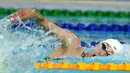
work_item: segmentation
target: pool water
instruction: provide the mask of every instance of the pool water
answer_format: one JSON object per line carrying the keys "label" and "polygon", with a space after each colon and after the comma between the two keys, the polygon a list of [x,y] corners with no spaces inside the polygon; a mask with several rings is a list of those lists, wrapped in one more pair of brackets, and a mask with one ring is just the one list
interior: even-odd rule
{"label": "pool water", "polygon": [[[56,46],[61,45],[61,42],[57,40],[56,36],[49,36],[48,37],[47,32],[44,31],[42,27],[38,26],[32,29],[32,28],[25,26],[18,26],[17,28],[13,29],[12,27],[13,23],[12,25],[8,20],[6,16],[5,18],[1,19],[0,22],[0,47],[1,45],[0,52],[0,73],[51,73],[49,72],[56,73],[78,73],[80,72],[85,73],[94,73],[92,72],[99,73],[105,73],[103,72],[109,73],[113,73],[117,72],[120,73],[124,73],[124,71],[89,71],[71,70],[61,70],[63,69],[57,70],[39,69],[35,69],[33,65],[34,63],[34,61],[46,61],[42,59],[47,56],[49,52],[51,52]],[[120,41],[126,42],[126,44],[124,44],[124,49],[120,52],[117,54],[106,57],[101,57],[85,58],[67,58],[63,60],[53,60],[51,61],[58,62],[67,61],[69,62],[76,63],[79,61],[85,62],[88,63],[96,62],[100,62],[105,64],[109,62],[113,62],[118,64],[124,62],[130,62],[130,54],[125,52],[127,52],[130,51],[129,47],[130,47],[128,44],[130,43],[129,40],[129,32],[111,32],[93,31],[84,31],[86,30],[81,31],[71,30],[73,32],[83,41],[84,41],[89,44],[93,41],[99,42],[108,38],[116,38]],[[95,48],[93,47],[95,46],[89,46],[91,47],[86,47],[87,50],[90,51]],[[34,21],[28,20],[25,22],[24,22],[25,24],[33,22]],[[36,24],[35,21],[34,23]],[[20,22],[19,24],[21,24]]]}

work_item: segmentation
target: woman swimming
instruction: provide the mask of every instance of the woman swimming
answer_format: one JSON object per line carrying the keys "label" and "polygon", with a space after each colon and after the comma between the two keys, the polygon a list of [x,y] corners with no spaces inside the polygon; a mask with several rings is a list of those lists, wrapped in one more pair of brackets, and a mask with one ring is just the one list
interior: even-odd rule
{"label": "woman swimming", "polygon": [[30,8],[23,8],[25,9],[21,9],[14,13],[9,17],[9,19],[12,23],[16,23],[19,22],[19,19],[23,21],[30,18],[33,18],[37,19],[39,24],[44,27],[45,30],[52,31],[52,33],[56,35],[62,42],[62,45],[61,46],[57,46],[46,58],[47,59],[61,59],[65,57],[90,57],[99,55],[100,56],[108,56],[109,54],[113,54],[117,52],[117,49],[118,51],[120,47],[117,47],[121,45],[118,40],[113,39],[109,39],[104,41],[95,46],[96,49],[89,53],[87,53],[85,49],[82,47],[81,46],[79,38],[74,35],[73,33],[66,29],[61,28],[56,25],[47,19],[45,18],[34,9]]}

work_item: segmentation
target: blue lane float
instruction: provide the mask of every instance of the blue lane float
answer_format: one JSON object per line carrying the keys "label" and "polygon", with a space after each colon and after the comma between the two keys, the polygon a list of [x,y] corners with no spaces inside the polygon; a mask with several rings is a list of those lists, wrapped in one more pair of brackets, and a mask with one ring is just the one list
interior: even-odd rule
{"label": "blue lane float", "polygon": [[[84,30],[85,29],[85,25],[80,23],[75,27],[71,24],[67,23],[63,24],[62,28],[71,29],[80,30]],[[119,25],[114,24],[110,26],[113,28],[116,28],[112,31],[119,31],[123,30],[126,31],[130,31],[130,25],[124,25],[121,30],[121,26]],[[91,43],[87,43],[83,41],[81,41],[81,46],[83,47],[87,47],[96,46],[99,42],[92,41]],[[108,25],[103,24],[101,25],[100,25],[99,29],[103,31],[108,31],[110,27],[106,26]],[[97,30],[96,26],[97,28],[97,25],[95,24],[91,24],[88,26],[89,30]],[[11,29],[16,29],[18,26],[19,28],[23,26],[23,24],[13,24],[11,27]],[[35,27],[34,23],[27,23],[26,26],[31,28],[35,28]],[[121,44],[125,44],[125,42],[120,42]],[[89,44],[90,44],[90,45],[89,46]]]}
{"label": "blue lane float", "polygon": [[122,30],[122,26],[121,26],[117,24],[113,24],[112,26],[111,24],[111,30],[114,31],[121,31]]}
{"label": "blue lane float", "polygon": [[122,28],[123,31],[128,31],[128,25],[123,25]]}
{"label": "blue lane float", "polygon": [[87,45],[84,41],[81,41],[81,46],[84,47]]}
{"label": "blue lane float", "polygon": [[97,24],[93,23],[88,25],[89,26],[85,26],[85,24],[79,23],[75,26],[73,24],[67,23],[68,24],[64,24],[60,26],[67,29],[77,30],[81,30],[94,31],[130,31],[130,25],[129,24],[125,25],[113,24]]}
{"label": "blue lane float", "polygon": [[11,27],[11,29],[15,29],[20,25],[18,24],[13,24]]}
{"label": "blue lane float", "polygon": [[75,29],[78,30],[84,30],[85,29],[85,25],[81,23],[78,23],[76,27],[75,25]]}
{"label": "blue lane float", "polygon": [[99,30],[102,31],[110,31],[110,26],[109,26],[106,24],[103,24],[99,25]]}
{"label": "blue lane float", "polygon": [[32,22],[25,24],[26,26],[31,28],[35,28],[37,26]]}
{"label": "blue lane float", "polygon": [[[74,28],[73,24],[68,23],[64,23],[64,25],[63,23],[61,27],[64,28],[69,29],[73,29]],[[59,24],[59,26],[60,26],[60,25]]]}
{"label": "blue lane float", "polygon": [[96,42],[92,41],[91,44],[91,46],[95,46],[99,43],[97,42]]}
{"label": "blue lane float", "polygon": [[[14,29],[15,29],[19,27],[20,28],[24,26],[23,24],[14,24],[9,28]],[[34,23],[32,22],[25,24],[26,27],[35,28],[36,27]]]}
{"label": "blue lane float", "polygon": [[[96,23],[89,24],[87,27],[85,24],[79,23],[78,24],[74,26],[74,24],[68,23],[58,24],[56,22],[56,25],[58,25],[58,26],[66,29],[75,30],[81,30],[94,31],[122,31],[129,32],[130,30],[130,25],[128,24],[121,25],[117,24],[111,24],[113,25],[109,24],[94,24]],[[26,26],[31,28],[35,28],[37,26],[33,24],[35,23],[31,22],[29,23],[27,23]],[[15,24],[10,27],[13,29],[14,29],[18,27],[22,27],[24,25],[20,24]]]}
{"label": "blue lane float", "polygon": [[86,28],[86,30],[94,31],[99,29],[97,25],[92,23],[93,24],[89,24]]}
{"label": "blue lane float", "polygon": [[125,31],[130,31],[130,25],[128,24],[126,24],[122,26],[122,30]]}
{"label": "blue lane float", "polygon": [[[87,47],[96,46],[99,42],[92,41],[91,43],[87,43],[83,41],[81,41],[81,46],[83,47]],[[127,44],[124,42],[119,42],[122,44]],[[90,44],[90,45],[89,46],[89,44]]]}

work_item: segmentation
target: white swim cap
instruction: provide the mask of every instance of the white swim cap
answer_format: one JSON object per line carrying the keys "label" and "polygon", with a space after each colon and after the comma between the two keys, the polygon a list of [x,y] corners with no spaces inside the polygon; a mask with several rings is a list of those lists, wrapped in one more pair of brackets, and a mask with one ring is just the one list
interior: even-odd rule
{"label": "white swim cap", "polygon": [[116,53],[121,50],[123,49],[123,45],[116,39],[107,39],[107,40],[100,42],[103,43],[108,43],[114,51],[114,53]]}

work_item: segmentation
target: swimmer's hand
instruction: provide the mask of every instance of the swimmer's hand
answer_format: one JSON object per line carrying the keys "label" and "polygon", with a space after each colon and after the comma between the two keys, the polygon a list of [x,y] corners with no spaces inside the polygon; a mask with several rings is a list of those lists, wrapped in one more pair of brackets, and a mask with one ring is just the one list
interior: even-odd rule
{"label": "swimmer's hand", "polygon": [[43,19],[42,15],[39,14],[35,9],[31,8],[23,8],[25,9],[21,9],[9,16],[9,20],[10,19],[12,23],[18,23],[18,21],[17,17],[20,17],[21,20],[25,20],[29,18],[32,18]]}

